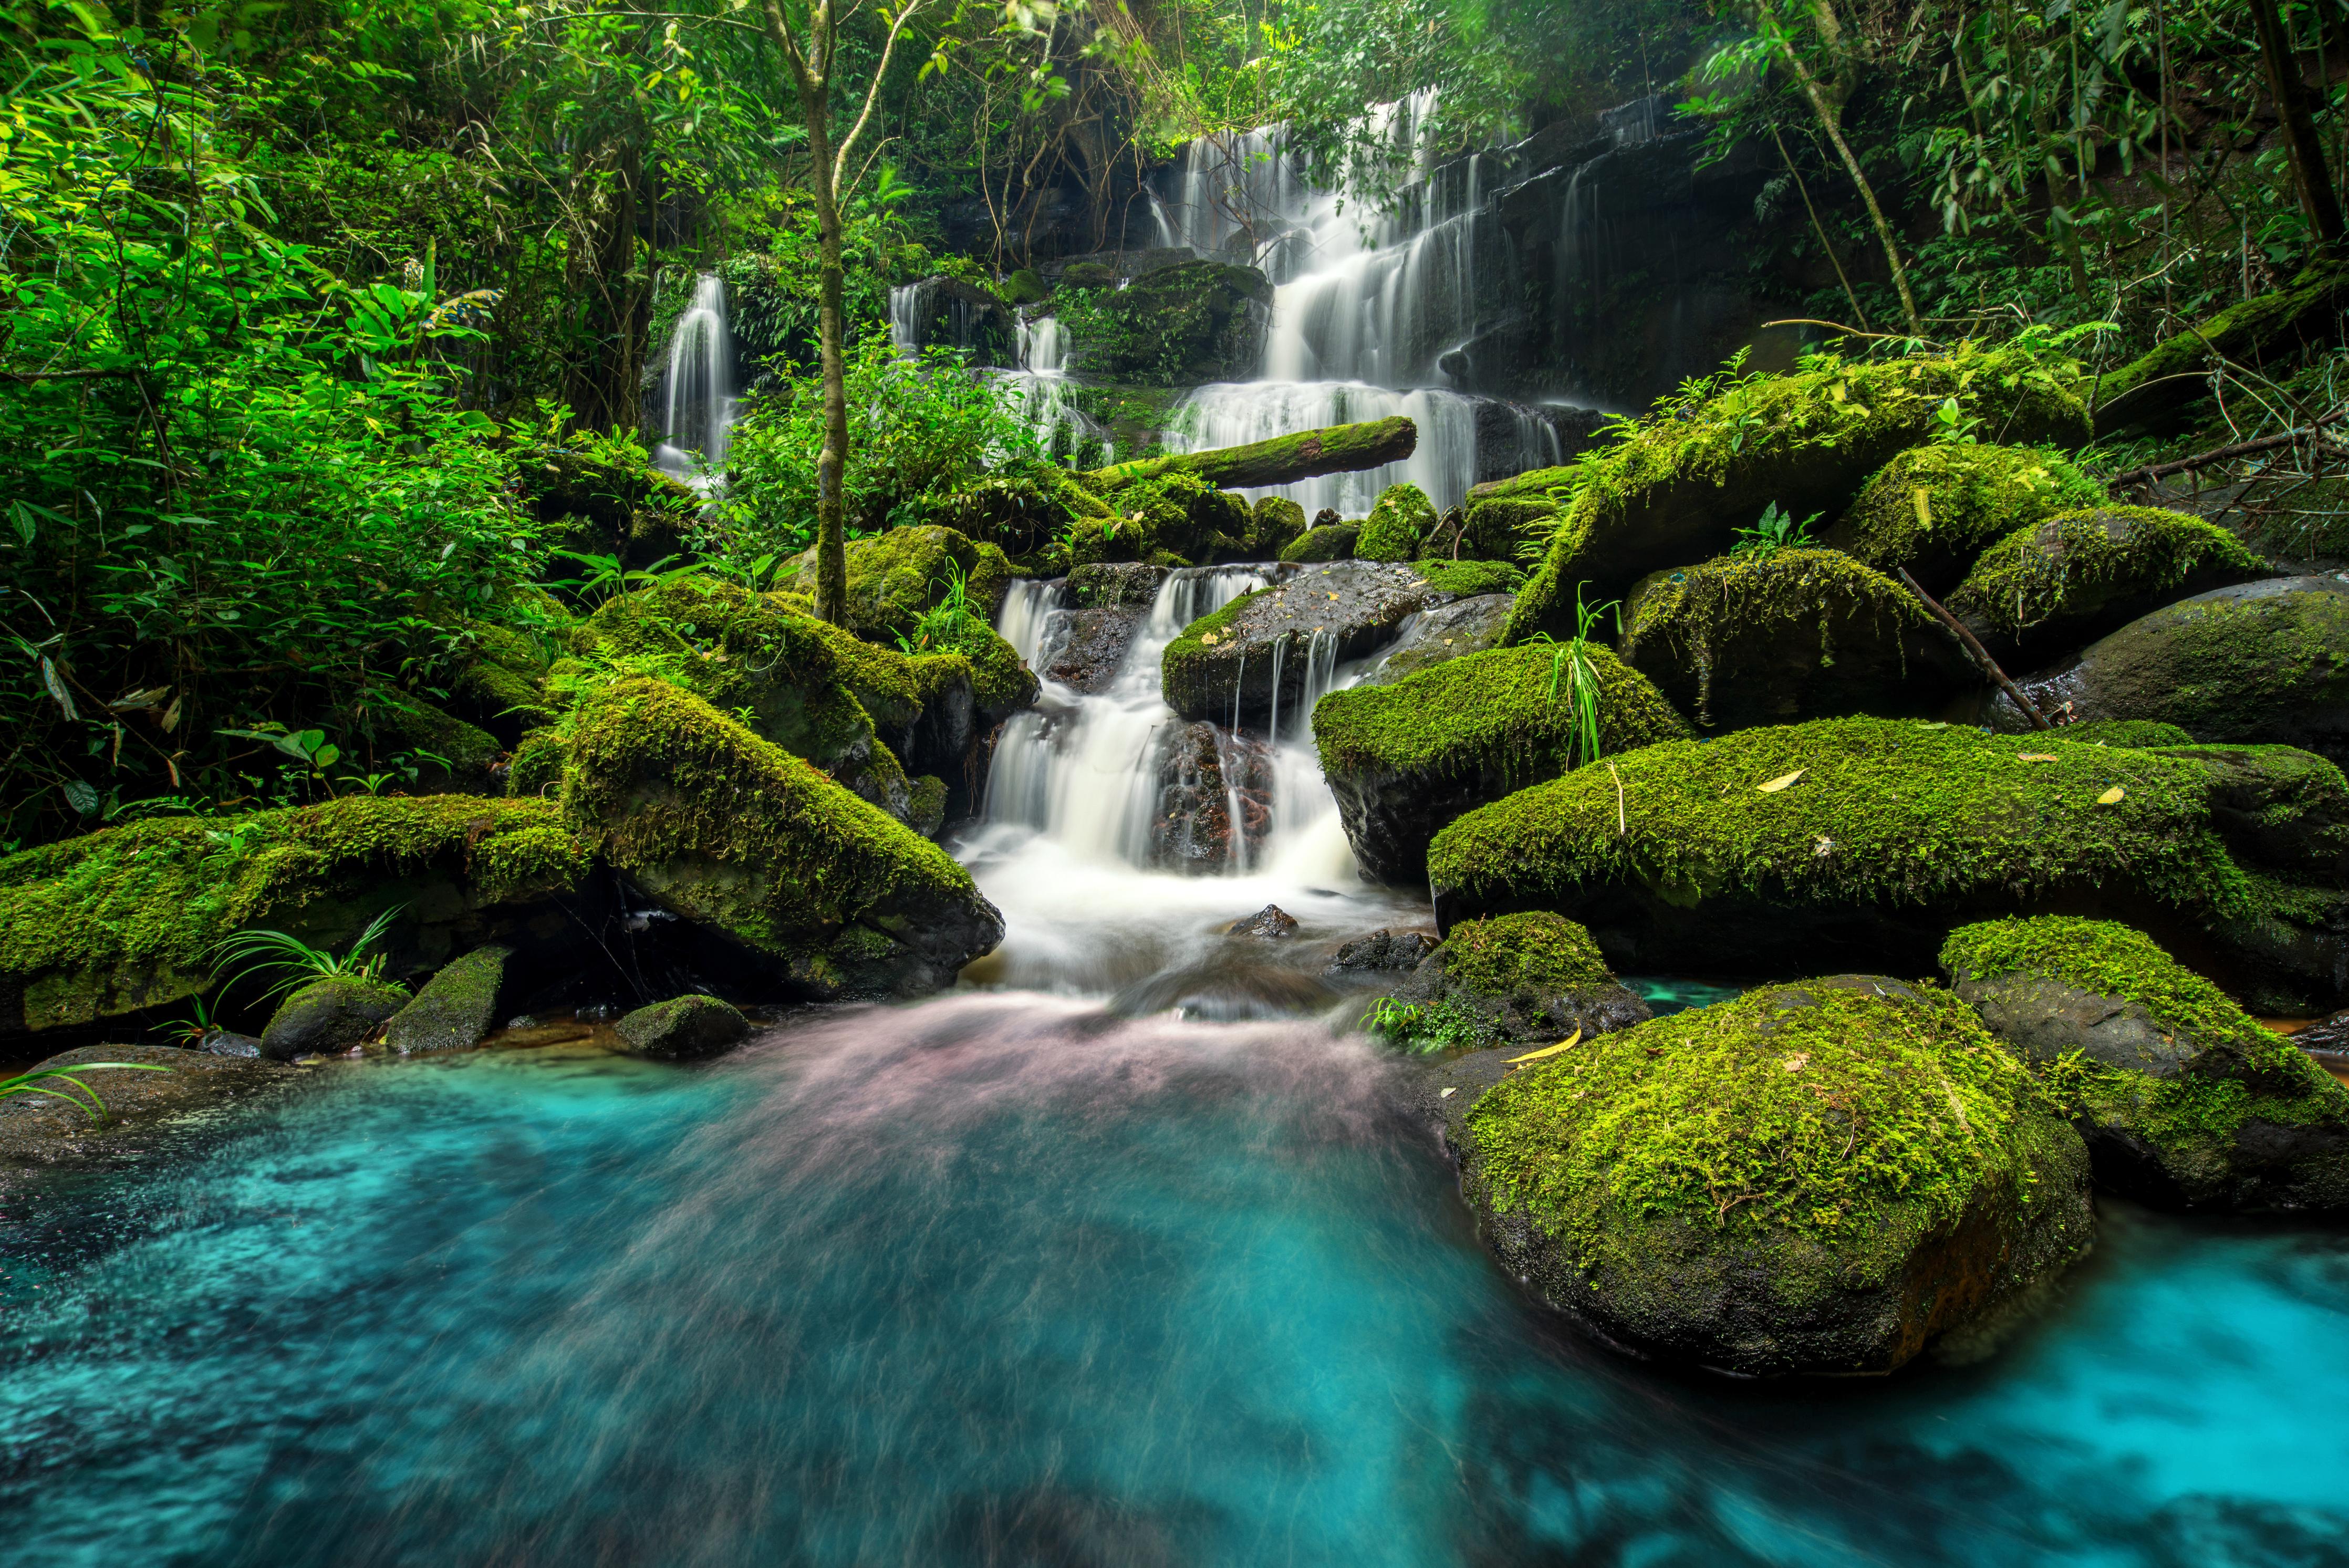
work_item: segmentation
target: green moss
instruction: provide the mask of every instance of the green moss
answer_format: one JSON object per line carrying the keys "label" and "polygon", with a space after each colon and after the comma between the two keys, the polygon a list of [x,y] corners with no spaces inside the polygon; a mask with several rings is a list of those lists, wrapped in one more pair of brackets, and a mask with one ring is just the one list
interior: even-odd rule
{"label": "green moss", "polygon": [[564,826],[554,802],[441,795],[409,798],[352,796],[315,806],[222,819],[156,818],[0,858],[0,977],[25,988],[28,1026],[73,1023],[202,992],[209,983],[212,950],[231,932],[251,926],[298,927],[301,910],[317,902],[366,893],[394,878],[444,877],[460,883],[477,904],[519,899],[574,888],[589,869],[589,850]]}
{"label": "green moss", "polygon": [[378,762],[401,753],[428,753],[446,761],[425,763],[424,781],[429,787],[447,787],[455,783],[471,787],[485,780],[492,766],[503,755],[503,749],[494,736],[409,692],[384,692],[373,699],[361,719],[362,727],[371,732]]}
{"label": "green moss", "polygon": [[1130,379],[1186,384],[1240,378],[1253,373],[1261,345],[1260,308],[1271,303],[1271,286],[1256,268],[1200,260],[1144,274],[1123,288],[1094,294],[1083,317],[1067,316],[1089,371]]}
{"label": "green moss", "polygon": [[1030,268],[1022,267],[1014,271],[1005,280],[1001,292],[1006,302],[1015,307],[1040,303],[1049,296],[1050,289],[1040,275]]}
{"label": "green moss", "polygon": [[1282,552],[1303,535],[1309,524],[1301,506],[1295,501],[1280,495],[1267,495],[1259,498],[1251,510],[1248,542],[1250,556],[1258,559],[1279,558]]}
{"label": "green moss", "polygon": [[1504,997],[1523,988],[1547,992],[1614,984],[1616,979],[1586,929],[1554,914],[1532,911],[1461,922],[1451,930],[1442,947],[1447,980],[1483,993]]}
{"label": "green moss", "polygon": [[1220,608],[1189,624],[1167,647],[1161,661],[1166,690],[1173,690],[1189,678],[1192,664],[1212,657],[1215,643],[1226,639],[1242,610],[1257,597],[1275,591],[1268,587],[1242,594]]}
{"label": "green moss", "polygon": [[1868,480],[1842,518],[1827,534],[1826,542],[1886,575],[1909,566],[1937,593],[1977,553],[1993,541],[2056,514],[2102,504],[2107,500],[2102,486],[2064,457],[2048,449],[1994,445],[1940,444],[1916,447],[1895,457]]}
{"label": "green moss", "polygon": [[1484,1095],[1467,1115],[1481,1180],[1497,1211],[1522,1211],[1588,1268],[1607,1263],[1645,1274],[1669,1260],[1621,1255],[1657,1220],[1756,1240],[1797,1237],[1837,1246],[1834,1274],[1779,1283],[1795,1295],[1886,1283],[1921,1236],[1955,1226],[1986,1188],[2033,1202],[2032,1154],[2048,1104],[2027,1071],[1994,1042],[1968,1008],[1944,991],[1865,990],[1808,981],[1764,987],[1733,1000],[1599,1036],[1513,1074]]}
{"label": "green moss", "polygon": [[2152,721],[2132,720],[2108,720],[2067,726],[2061,731],[2061,738],[2077,743],[2141,748],[2190,745],[2192,737],[2176,725]]}
{"label": "green moss", "polygon": [[1423,559],[1413,563],[1415,571],[1436,590],[1465,597],[1496,593],[1514,593],[1522,587],[1526,577],[1521,569],[1500,561]]}
{"label": "green moss", "polygon": [[[2344,269],[2321,262],[2303,270],[2288,286],[2231,305],[2187,330],[2178,332],[2134,361],[2098,379],[2094,389],[2100,432],[2199,395],[2185,379],[2213,362],[2213,355],[2253,362],[2260,346],[2310,312],[2324,308],[2342,286]],[[2156,383],[2168,383],[2167,391],[2157,391]]]}
{"label": "green moss", "polygon": [[[1032,701],[1040,686],[1037,678],[1020,659],[1016,649],[983,621],[965,617],[963,622],[947,632],[947,657],[960,658],[968,667],[975,701],[980,711],[999,714],[1026,707]],[[944,658],[916,662],[943,666]]]}
{"label": "green moss", "polygon": [[2127,925],[2067,917],[2049,916],[1980,922],[1952,931],[1940,959],[1945,969],[1977,980],[2023,972],[2143,1004],[2159,1024],[2209,1043],[2244,1045],[2271,1055],[2290,1049],[2282,1040],[2251,1019],[2215,983],[2175,962],[2152,939]]}
{"label": "green moss", "polygon": [[555,730],[543,727],[526,735],[510,761],[506,782],[506,794],[512,797],[551,797],[560,784],[566,743]]}
{"label": "green moss", "polygon": [[[963,574],[968,602],[975,612],[990,618],[999,607],[1005,587],[1016,575],[999,546],[974,541],[953,529],[937,525],[892,528],[869,538],[848,541],[844,550],[848,575],[844,623],[860,636],[885,640],[911,630],[924,613],[946,598],[956,572]],[[792,558],[778,570],[777,585],[813,595],[818,581],[813,550]]]}
{"label": "green moss", "polygon": [[[1537,554],[1565,502],[1544,493],[1478,498],[1474,491],[1465,514],[1463,549],[1483,558],[1515,560]],[[1575,471],[1556,468],[1538,472],[1564,476]],[[1570,487],[1564,499],[1570,500]]]}
{"label": "green moss", "polygon": [[460,665],[450,682],[451,700],[471,719],[503,734],[519,734],[553,721],[553,711],[541,686],[551,661],[539,639],[511,627],[468,621],[462,628],[473,644],[473,654]]}
{"label": "green moss", "polygon": [[1357,524],[1336,524],[1309,528],[1285,546],[1278,556],[1282,562],[1294,564],[1314,564],[1354,558],[1361,525]]}
{"label": "green moss", "polygon": [[2084,437],[2086,424],[2077,367],[2044,365],[2022,349],[1982,348],[1969,343],[1947,357],[1871,362],[1833,362],[1793,375],[1755,377],[1693,408],[1653,417],[1626,439],[1588,454],[1568,469],[1523,476],[1527,492],[1566,500],[1538,571],[1521,597],[1505,640],[1523,641],[1570,612],[1577,583],[1588,579],[1601,595],[1620,590],[1644,573],[1726,547],[1733,526],[1775,501],[1795,515],[1840,504],[1865,476],[1903,450],[1925,443],[1939,406],[1952,398],[1995,439],[2032,441],[2053,435]]}
{"label": "green moss", "polygon": [[2015,530],[1984,551],[1948,603],[1961,616],[1978,617],[2013,639],[2050,623],[2082,620],[2099,614],[2112,600],[2177,588],[2197,578],[2206,587],[2265,575],[2265,565],[2222,528],[2189,514],[2153,508],[2108,506],[2061,515]]}
{"label": "green moss", "polygon": [[1119,515],[1118,537],[1126,546],[1122,558],[1145,559],[1160,549],[1194,562],[1248,554],[1253,518],[1246,501],[1193,472],[1174,470],[1112,483],[1102,493]]}
{"label": "green moss", "polygon": [[1904,587],[1837,550],[1784,549],[1723,556],[1699,565],[1651,575],[1636,585],[1626,602],[1624,657],[1656,680],[1669,698],[1692,709],[1700,726],[1713,725],[1716,683],[1725,694],[1722,722],[1736,726],[1886,702],[1907,669],[1906,640],[1927,627],[1927,616]]}
{"label": "green moss", "polygon": [[1389,486],[1381,495],[1364,522],[1355,543],[1354,558],[1389,562],[1411,561],[1418,553],[1420,544],[1433,528],[1439,517],[1430,499],[1415,485],[1405,483]]}
{"label": "green moss", "polygon": [[658,680],[634,677],[595,693],[575,717],[561,808],[566,824],[655,896],[692,918],[718,925],[754,948],[796,961],[854,921],[875,926],[899,940],[912,940],[916,922],[935,924],[955,910],[967,921],[992,917],[966,872],[944,850],[688,691]]}
{"label": "green moss", "polygon": [[[1572,909],[1565,900],[1628,887],[1683,909],[1710,898],[1814,909],[1940,906],[1982,898],[2025,898],[2114,883],[2182,909],[2220,913],[2240,908],[2248,889],[2210,825],[2209,774],[2193,763],[2136,751],[1902,721],[1847,718],[1743,731],[1709,742],[1669,742],[1621,755],[1613,770],[1586,768],[1463,816],[1434,839],[1429,875],[1440,893],[1460,892],[1476,908],[1498,903]],[[1800,770],[1794,783],[1766,794],[1758,786]],[[2123,798],[2098,804],[2117,784]]]}
{"label": "green moss", "polygon": [[[1565,697],[1557,649],[1537,646],[1464,654],[1385,687],[1360,687],[1330,692],[1316,706],[1312,722],[1324,773],[1396,772],[1434,779],[1494,773],[1522,783],[1555,776],[1568,768],[1577,744],[1574,715]],[[1587,651],[1599,681],[1601,751],[1610,756],[1687,734],[1687,725],[1644,676],[1622,665],[1609,649],[1593,645]]]}

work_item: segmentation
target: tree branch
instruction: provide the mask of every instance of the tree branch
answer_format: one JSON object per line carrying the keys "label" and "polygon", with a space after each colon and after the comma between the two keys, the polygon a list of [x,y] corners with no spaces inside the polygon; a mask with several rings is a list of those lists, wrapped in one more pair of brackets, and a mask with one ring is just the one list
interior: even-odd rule
{"label": "tree branch", "polygon": [[[924,8],[924,0],[909,0],[893,19],[879,62],[874,70],[857,119],[836,150],[833,176],[835,189],[839,189],[845,176],[852,152],[874,112],[903,31],[913,17]],[[778,0],[768,0],[771,10],[774,8]]]}

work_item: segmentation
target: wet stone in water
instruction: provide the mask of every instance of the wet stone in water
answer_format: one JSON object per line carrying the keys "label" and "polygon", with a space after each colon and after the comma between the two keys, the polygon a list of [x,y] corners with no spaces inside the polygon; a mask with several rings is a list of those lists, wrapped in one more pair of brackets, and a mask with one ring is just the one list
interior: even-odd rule
{"label": "wet stone in water", "polygon": [[1297,931],[1299,922],[1275,905],[1268,905],[1254,915],[1234,922],[1226,929],[1226,934],[1268,940],[1291,937]]}

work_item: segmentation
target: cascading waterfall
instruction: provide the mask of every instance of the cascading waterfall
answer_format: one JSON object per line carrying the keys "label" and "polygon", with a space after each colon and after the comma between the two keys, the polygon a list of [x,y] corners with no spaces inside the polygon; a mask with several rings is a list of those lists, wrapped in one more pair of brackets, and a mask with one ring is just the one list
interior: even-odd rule
{"label": "cascading waterfall", "polygon": [[693,294],[670,335],[668,356],[662,380],[665,438],[653,453],[654,465],[662,471],[704,489],[723,472],[730,431],[740,400],[734,384],[734,353],[727,321],[725,287],[716,273],[698,275]]}
{"label": "cascading waterfall", "polygon": [[1049,315],[1017,321],[1016,340],[1020,369],[998,373],[999,381],[1011,392],[1019,416],[1033,430],[1046,454],[1092,467],[1114,462],[1114,446],[1106,429],[1071,400],[1078,384],[1068,375],[1068,340],[1058,318]]}

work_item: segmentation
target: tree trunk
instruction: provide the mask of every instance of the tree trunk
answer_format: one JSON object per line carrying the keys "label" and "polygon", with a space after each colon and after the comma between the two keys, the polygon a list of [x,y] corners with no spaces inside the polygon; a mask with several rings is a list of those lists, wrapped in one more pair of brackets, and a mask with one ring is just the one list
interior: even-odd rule
{"label": "tree trunk", "polygon": [[1324,474],[1373,469],[1408,458],[1415,449],[1417,431],[1413,420],[1394,415],[1382,420],[1318,430],[1253,443],[1203,452],[1154,456],[1094,471],[1082,476],[1088,488],[1105,493],[1132,483],[1178,472],[1193,474],[1220,488],[1236,489],[1285,484]]}
{"label": "tree trunk", "polygon": [[1779,36],[1780,52],[1789,65],[1862,198],[1883,250],[1911,334],[1921,334],[1921,323],[1894,234],[1872,188],[1840,129],[1839,112],[1798,56],[1790,39]]}
{"label": "tree trunk", "polygon": [[844,547],[844,465],[849,445],[845,375],[843,239],[833,171],[827,107],[820,97],[804,102],[812,162],[811,179],[819,226],[819,338],[824,433],[817,460],[816,617],[825,621],[842,625],[845,612],[846,579]]}
{"label": "tree trunk", "polygon": [[2344,237],[2344,219],[2306,102],[2304,83],[2272,0],[2249,0],[2304,213],[2323,247],[2336,251]]}

